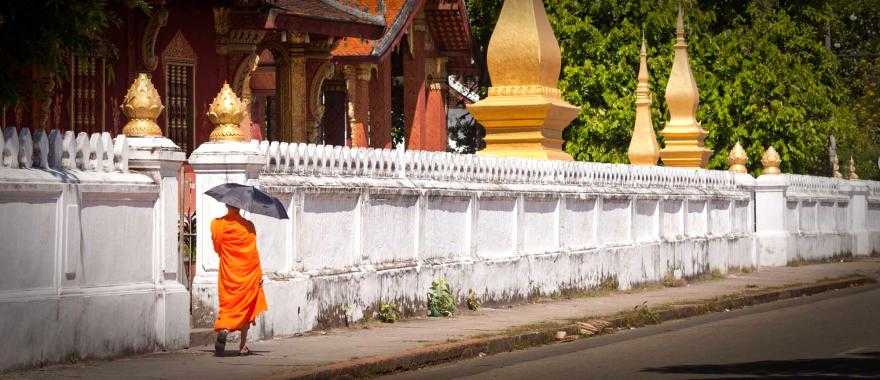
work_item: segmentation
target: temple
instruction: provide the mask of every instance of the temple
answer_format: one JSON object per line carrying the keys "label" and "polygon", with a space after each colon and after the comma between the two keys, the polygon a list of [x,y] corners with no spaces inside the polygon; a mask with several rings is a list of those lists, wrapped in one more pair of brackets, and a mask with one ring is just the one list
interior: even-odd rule
{"label": "temple", "polygon": [[445,151],[447,147],[446,127],[448,75],[466,76],[474,73],[468,20],[463,0],[250,0],[200,2],[150,0],[150,11],[120,6],[117,10],[121,23],[110,33],[114,47],[86,56],[71,56],[68,76],[47,82],[50,96],[45,100],[24,101],[2,109],[1,126],[27,127],[33,130],[52,129],[119,134],[125,121],[120,105],[128,87],[139,73],[148,73],[166,108],[157,121],[163,133],[188,153],[207,140],[213,127],[206,115],[209,104],[226,81],[248,108],[241,126],[246,138],[356,146],[387,147],[394,145],[393,134],[410,149]]}

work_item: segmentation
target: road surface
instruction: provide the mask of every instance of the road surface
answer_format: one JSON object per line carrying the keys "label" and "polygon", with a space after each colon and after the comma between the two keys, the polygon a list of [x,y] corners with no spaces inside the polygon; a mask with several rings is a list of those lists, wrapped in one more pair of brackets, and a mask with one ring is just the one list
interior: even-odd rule
{"label": "road surface", "polygon": [[868,286],[767,304],[735,311],[717,313],[609,335],[451,363],[385,377],[389,379],[570,379],[593,378],[616,379],[637,378],[754,378],[771,376],[781,378],[880,378],[880,286]]}

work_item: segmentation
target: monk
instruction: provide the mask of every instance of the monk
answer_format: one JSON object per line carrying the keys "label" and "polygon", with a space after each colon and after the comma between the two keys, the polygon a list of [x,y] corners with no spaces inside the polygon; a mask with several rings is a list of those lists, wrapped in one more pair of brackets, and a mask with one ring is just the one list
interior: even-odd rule
{"label": "monk", "polygon": [[228,211],[226,215],[213,221],[211,225],[211,231],[214,248],[220,260],[218,284],[219,304],[219,313],[213,329],[218,333],[215,345],[215,355],[222,356],[225,352],[225,345],[228,333],[232,331],[241,331],[241,339],[239,349],[239,355],[247,355],[251,353],[246,344],[248,330],[255,322],[257,315],[267,309],[267,305],[262,287],[262,274],[256,239],[255,229],[253,223],[243,218],[238,208],[227,205]]}

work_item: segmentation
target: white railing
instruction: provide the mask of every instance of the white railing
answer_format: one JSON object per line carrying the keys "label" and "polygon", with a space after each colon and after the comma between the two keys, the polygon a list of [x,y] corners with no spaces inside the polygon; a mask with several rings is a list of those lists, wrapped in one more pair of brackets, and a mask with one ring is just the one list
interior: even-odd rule
{"label": "white railing", "polygon": [[0,151],[2,155],[0,166],[7,168],[30,168],[108,172],[128,172],[128,144],[124,134],[113,138],[108,132],[88,134],[84,132],[77,134],[71,131],[62,133],[58,130],[52,130],[47,134],[44,130],[39,130],[32,134],[28,128],[19,129],[8,126],[3,132],[3,137],[0,141]]}
{"label": "white railing", "polygon": [[662,167],[644,167],[628,165],[579,162],[545,161],[433,152],[362,148],[355,148],[309,144],[290,144],[282,142],[252,141],[267,158],[267,163],[262,172],[266,174],[294,174],[304,176],[328,176],[384,178],[404,178],[424,180],[489,183],[621,187],[649,187],[726,190],[737,189],[733,173],[722,171],[693,170]]}

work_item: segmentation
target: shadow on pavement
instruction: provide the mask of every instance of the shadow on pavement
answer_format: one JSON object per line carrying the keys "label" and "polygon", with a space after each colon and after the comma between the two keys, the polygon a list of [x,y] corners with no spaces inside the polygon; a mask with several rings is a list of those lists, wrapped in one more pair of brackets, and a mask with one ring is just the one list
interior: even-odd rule
{"label": "shadow on pavement", "polygon": [[880,377],[880,351],[871,351],[848,354],[844,357],[813,359],[761,361],[724,364],[711,364],[683,365],[649,368],[644,369],[640,372],[649,372],[667,374],[690,374],[736,376],[738,375],[743,377],[724,377],[728,378],[761,378],[765,377],[782,378],[793,378],[834,379],[839,378],[866,377],[875,378]]}

